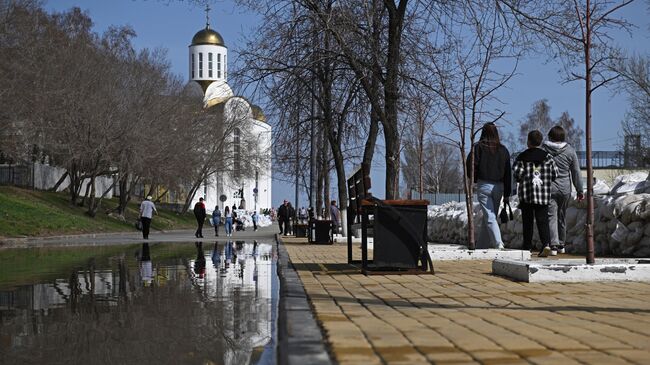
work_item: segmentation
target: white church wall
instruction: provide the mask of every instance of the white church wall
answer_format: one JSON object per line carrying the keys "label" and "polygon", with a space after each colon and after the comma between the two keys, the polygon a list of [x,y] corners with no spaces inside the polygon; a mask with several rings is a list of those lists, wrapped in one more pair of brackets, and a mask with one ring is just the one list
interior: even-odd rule
{"label": "white church wall", "polygon": [[[52,188],[66,172],[65,168],[38,163],[33,163],[34,184],[34,188],[38,190],[47,190]],[[95,196],[100,197],[110,188],[113,183],[113,178],[104,176],[100,176],[95,179]],[[66,177],[62,184],[57,189],[58,192],[65,190],[70,184],[70,179]],[[90,183],[90,179],[84,179],[80,190],[82,195],[84,194],[87,187]],[[112,190],[104,197],[109,199],[113,197],[113,192]]]}
{"label": "white church wall", "polygon": [[[241,203],[240,189],[243,189],[243,196],[245,203],[245,209],[249,211],[255,210],[259,212],[263,209],[268,209],[272,207],[272,171],[270,150],[272,138],[271,131],[271,126],[266,123],[250,118],[249,123],[251,129],[250,138],[255,138],[260,152],[266,154],[266,159],[258,171],[257,186],[257,202],[255,199],[255,193],[254,191],[256,184],[255,178],[248,178],[235,185],[230,182],[228,178],[217,174],[211,177],[204,185],[200,187],[192,203],[192,207],[202,196],[205,200],[206,209],[210,214],[218,203],[221,210],[226,206],[232,207],[234,205],[239,207]],[[221,202],[219,198],[222,194],[226,196],[226,202]],[[245,99],[237,98],[237,100],[245,101]]]}

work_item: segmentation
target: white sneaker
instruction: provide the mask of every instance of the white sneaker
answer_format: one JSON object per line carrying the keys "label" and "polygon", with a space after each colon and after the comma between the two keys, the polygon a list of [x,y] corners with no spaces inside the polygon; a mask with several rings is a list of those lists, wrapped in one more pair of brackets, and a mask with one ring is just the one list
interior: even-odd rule
{"label": "white sneaker", "polygon": [[557,256],[558,252],[556,249],[551,249],[550,254],[550,256]]}
{"label": "white sneaker", "polygon": [[538,255],[538,257],[548,257],[551,252],[551,248],[549,246],[545,246],[542,250]]}
{"label": "white sneaker", "polygon": [[505,250],[505,247],[503,243],[500,243],[497,247],[498,250]]}
{"label": "white sneaker", "polygon": [[566,252],[564,247],[559,248],[557,251],[559,254],[565,254]]}

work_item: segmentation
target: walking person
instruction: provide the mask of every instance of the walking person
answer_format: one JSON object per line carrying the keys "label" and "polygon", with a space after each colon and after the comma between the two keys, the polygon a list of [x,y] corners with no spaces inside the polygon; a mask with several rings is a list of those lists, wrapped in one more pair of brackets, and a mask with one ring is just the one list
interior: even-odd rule
{"label": "walking person", "polygon": [[307,211],[305,207],[301,207],[299,213],[299,219],[301,224],[304,223],[307,218]]}
{"label": "walking person", "polygon": [[236,213],[237,208],[236,204],[233,204],[231,214],[232,214],[233,222],[233,228],[231,232],[231,236],[232,234],[232,232],[236,232],[237,230],[238,225],[237,216],[238,216],[237,211]]}
{"label": "walking person", "polygon": [[548,140],[546,140],[542,148],[552,156],[556,165],[558,172],[558,176],[551,186],[551,199],[549,205],[548,212],[550,229],[551,249],[551,256],[557,255],[558,252],[564,253],[565,240],[566,236],[566,210],[571,197],[572,184],[576,191],[578,201],[584,199],[582,181],[580,175],[580,170],[579,163],[575,149],[571,145],[566,142],[566,132],[564,128],[558,125],[551,128],[548,134]]}
{"label": "walking person", "polygon": [[293,205],[289,202],[287,206],[288,213],[288,217],[286,221],[285,222],[285,235],[287,235],[287,226],[288,228],[288,234],[291,235],[293,234],[293,230],[296,217],[296,209],[292,206]]}
{"label": "walking person", "polygon": [[522,212],[523,228],[523,249],[532,250],[533,226],[535,220],[537,221],[538,235],[543,246],[538,256],[545,257],[551,254],[548,210],[551,199],[551,185],[556,179],[558,172],[553,157],[541,148],[543,136],[537,129],[528,133],[528,149],[517,156],[514,168],[514,176],[518,184],[519,206]]}
{"label": "walking person", "polygon": [[257,231],[257,225],[258,217],[257,212],[253,211],[252,216],[251,214],[251,218],[253,225],[254,231]]}
{"label": "walking person", "polygon": [[154,213],[157,214],[157,211],[155,205],[151,200],[152,198],[151,196],[147,196],[145,200],[141,203],[139,211],[140,218],[142,225],[142,231],[143,239],[148,239],[150,231],[150,227],[152,219]]}
{"label": "walking person", "polygon": [[337,234],[339,233],[340,221],[340,210],[337,205],[337,202],[334,200],[331,201],[330,210],[330,217],[332,221],[333,225],[334,233]]}
{"label": "walking person", "polygon": [[225,223],[224,226],[225,232],[228,237],[232,236],[233,223],[233,219],[232,215],[228,206],[226,206],[224,210]]}
{"label": "walking person", "polygon": [[218,204],[213,211],[212,213],[212,217],[213,223],[215,230],[215,236],[219,237],[219,226],[221,222],[221,213],[219,209],[219,208]]}
{"label": "walking person", "polygon": [[289,214],[287,204],[288,204],[287,200],[284,200],[282,205],[278,208],[277,212],[277,216],[280,232],[278,233],[286,235],[288,231],[287,227],[288,215]]}
{"label": "walking person", "polygon": [[202,228],[205,221],[206,215],[206,209],[203,197],[201,197],[194,207],[193,212],[197,221],[197,229],[195,233],[195,238],[203,238],[202,232]]}
{"label": "walking person", "polygon": [[[497,217],[501,199],[508,203],[511,192],[511,171],[510,154],[507,148],[501,144],[497,128],[494,123],[487,123],[483,126],[479,141],[474,145],[473,150],[474,159],[472,168],[468,168],[468,172],[476,185],[477,198],[483,214],[483,221],[477,242],[477,248],[490,248],[505,249],[502,239]],[[467,157],[467,166],[470,166],[472,154]]]}

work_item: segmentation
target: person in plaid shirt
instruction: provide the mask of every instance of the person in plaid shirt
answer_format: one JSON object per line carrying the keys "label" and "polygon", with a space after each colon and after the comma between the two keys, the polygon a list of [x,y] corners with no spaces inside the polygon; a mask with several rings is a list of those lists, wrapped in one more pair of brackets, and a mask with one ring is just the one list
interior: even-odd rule
{"label": "person in plaid shirt", "polygon": [[543,137],[541,131],[535,130],[528,133],[528,149],[517,156],[514,166],[514,178],[518,184],[517,191],[520,202],[519,206],[522,212],[523,228],[523,248],[532,250],[533,225],[536,219],[540,241],[543,247],[539,254],[540,257],[547,257],[551,251],[550,244],[550,229],[548,215],[548,209],[551,198],[551,185],[558,175],[558,171],[552,156],[541,148]]}

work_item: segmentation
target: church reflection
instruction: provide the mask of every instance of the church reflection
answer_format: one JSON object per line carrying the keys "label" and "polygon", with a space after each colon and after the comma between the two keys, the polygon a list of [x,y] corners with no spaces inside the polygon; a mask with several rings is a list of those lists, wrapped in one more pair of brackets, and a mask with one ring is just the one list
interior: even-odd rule
{"label": "church reflection", "polygon": [[[274,338],[279,286],[272,245],[230,241],[223,243],[205,244],[201,242],[175,247],[144,243],[137,250],[105,258],[89,260],[84,266],[68,268],[68,275],[40,280],[37,284],[5,288],[0,284],[0,350],[9,362],[30,357],[36,363],[56,353],[65,364],[65,352],[78,361],[80,349],[86,363],[120,363],[120,355],[132,362],[148,354],[155,357],[178,356],[178,363],[196,363],[198,359],[225,364],[263,363],[274,358]],[[105,346],[111,347],[111,362],[100,354]],[[142,351],[143,342],[149,351]]]}

